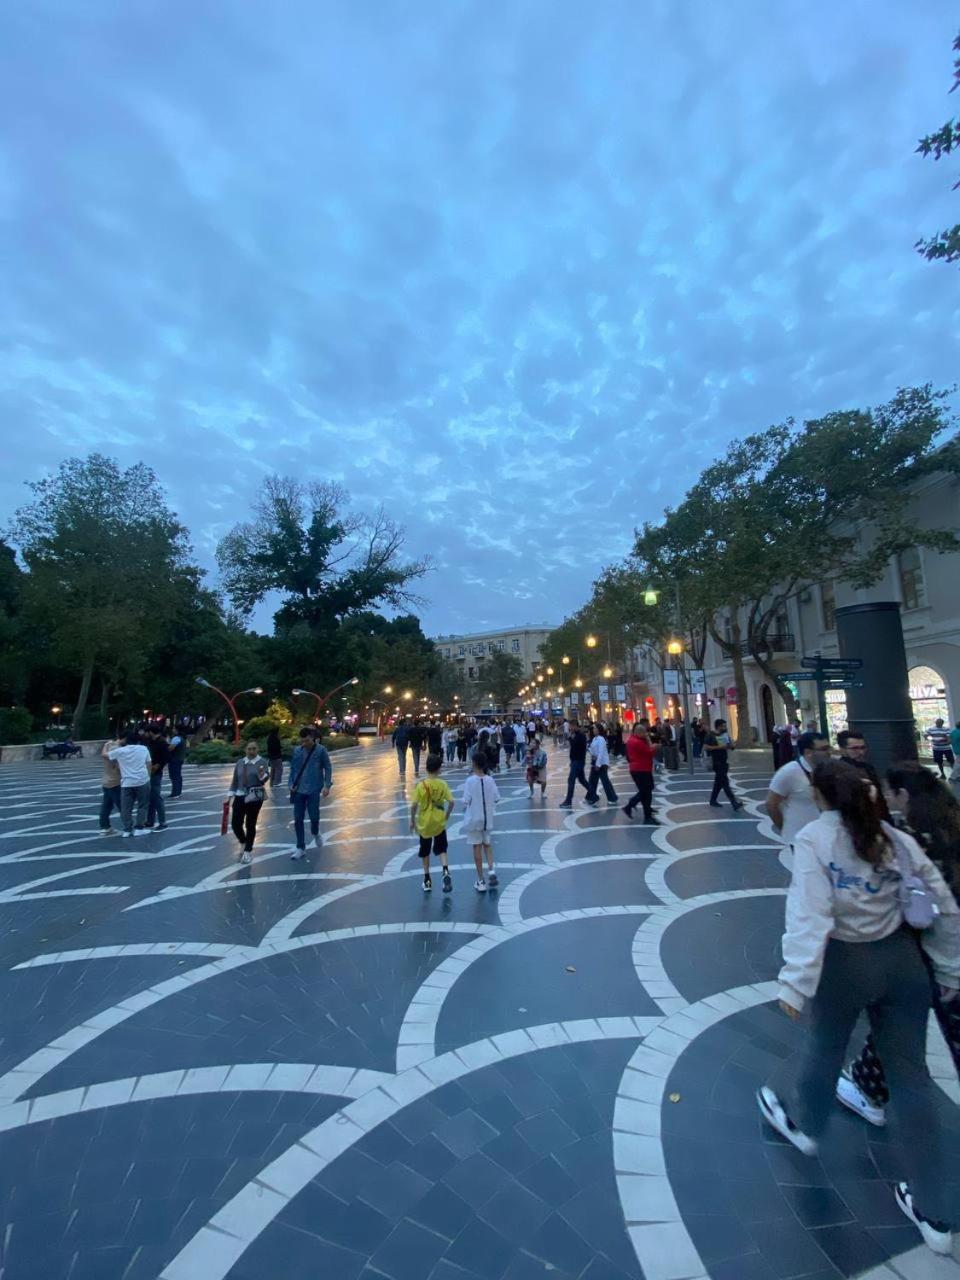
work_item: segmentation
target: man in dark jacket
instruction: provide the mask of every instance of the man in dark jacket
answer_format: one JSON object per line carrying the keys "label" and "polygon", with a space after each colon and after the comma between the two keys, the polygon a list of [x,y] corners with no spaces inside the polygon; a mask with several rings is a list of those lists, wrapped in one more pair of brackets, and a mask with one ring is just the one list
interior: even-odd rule
{"label": "man in dark jacket", "polygon": [[881,780],[875,766],[867,759],[868,747],[864,736],[859,730],[847,729],[837,733],[837,743],[840,753],[840,759],[856,768],[875,789],[877,801],[884,821],[893,822],[884,794]]}
{"label": "man in dark jacket", "polygon": [[397,751],[399,774],[401,780],[405,779],[407,754],[409,743],[410,727],[405,721],[401,721],[396,726],[392,734],[391,741]]}
{"label": "man in dark jacket", "polygon": [[587,753],[587,739],[578,722],[571,722],[570,733],[569,758],[570,762],[566,797],[559,807],[571,809],[576,782],[579,781],[586,791],[589,787],[584,769]]}
{"label": "man in dark jacket", "polygon": [[427,736],[425,727],[419,722],[411,726],[408,733],[408,739],[413,758],[415,777],[419,777],[421,754],[425,745]]}

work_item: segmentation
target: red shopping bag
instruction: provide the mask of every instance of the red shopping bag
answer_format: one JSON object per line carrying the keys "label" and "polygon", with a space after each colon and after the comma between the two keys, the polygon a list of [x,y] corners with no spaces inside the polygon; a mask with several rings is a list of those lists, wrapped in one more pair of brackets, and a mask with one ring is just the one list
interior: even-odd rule
{"label": "red shopping bag", "polygon": [[222,807],[220,829],[220,834],[225,835],[228,829],[230,808],[230,798],[223,800]]}

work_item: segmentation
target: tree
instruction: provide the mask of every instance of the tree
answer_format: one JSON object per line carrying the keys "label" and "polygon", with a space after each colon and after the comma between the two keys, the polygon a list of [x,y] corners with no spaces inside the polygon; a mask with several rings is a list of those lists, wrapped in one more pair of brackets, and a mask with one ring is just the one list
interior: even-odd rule
{"label": "tree", "polygon": [[404,533],[379,509],[369,518],[347,511],[347,491],[331,483],[303,483],[288,477],[272,476],[265,481],[252,521],[237,526],[222,540],[216,552],[224,589],[235,608],[245,616],[271,592],[283,592],[284,599],[275,616],[279,630],[302,622],[316,632],[331,631],[346,617],[380,603],[398,607],[415,600],[409,586],[429,569],[428,560],[401,561]]}
{"label": "tree", "polygon": [[484,691],[489,691],[493,696],[495,706],[506,709],[513,702],[517,701],[518,691],[524,681],[524,676],[522,662],[517,656],[500,651],[496,651],[485,659],[481,673],[480,680]]}
{"label": "tree", "polygon": [[0,704],[22,701],[31,664],[28,650],[25,644],[21,613],[23,601],[25,575],[17,563],[14,549],[0,538]]}
{"label": "tree", "polygon": [[140,463],[123,471],[115,461],[95,452],[85,459],[68,459],[54,475],[28,485],[35,499],[17,512],[9,536],[21,552],[28,571],[25,587],[25,608],[35,625],[48,637],[54,656],[72,669],[80,682],[74,708],[74,725],[80,724],[96,672],[110,679],[141,677],[151,638],[152,619],[165,611],[178,575],[186,570],[190,550],[185,531],[166,506],[164,494],[152,469]]}
{"label": "tree", "polygon": [[[920,238],[914,246],[927,260],[942,260],[949,263],[960,260],[960,222],[926,240]],[[916,151],[924,156],[932,155],[936,161],[960,147],[960,118],[947,121],[939,130],[920,139]],[[954,79],[950,91],[954,91],[960,83],[960,34],[953,41],[953,51],[959,55],[954,59]],[[955,191],[960,185],[959,180],[953,187]]]}

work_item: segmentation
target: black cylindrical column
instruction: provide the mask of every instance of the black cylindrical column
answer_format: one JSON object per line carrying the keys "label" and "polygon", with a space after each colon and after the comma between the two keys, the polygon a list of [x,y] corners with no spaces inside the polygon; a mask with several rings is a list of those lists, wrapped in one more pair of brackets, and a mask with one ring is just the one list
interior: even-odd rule
{"label": "black cylindrical column", "polygon": [[892,763],[917,758],[913,711],[909,693],[908,672],[899,603],[887,601],[840,606],[836,610],[836,625],[841,658],[862,658],[862,669],[850,673],[851,680],[863,686],[846,690],[849,727],[861,730],[867,738],[870,759],[882,775]]}

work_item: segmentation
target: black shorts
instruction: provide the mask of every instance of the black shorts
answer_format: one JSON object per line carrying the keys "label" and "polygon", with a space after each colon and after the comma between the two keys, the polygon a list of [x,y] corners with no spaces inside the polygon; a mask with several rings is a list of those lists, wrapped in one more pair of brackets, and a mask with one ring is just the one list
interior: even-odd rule
{"label": "black shorts", "polygon": [[428,837],[420,836],[419,841],[419,856],[424,859],[429,858],[431,851],[431,846],[434,854],[439,855],[447,852],[448,848],[447,832],[444,830],[433,837]]}

